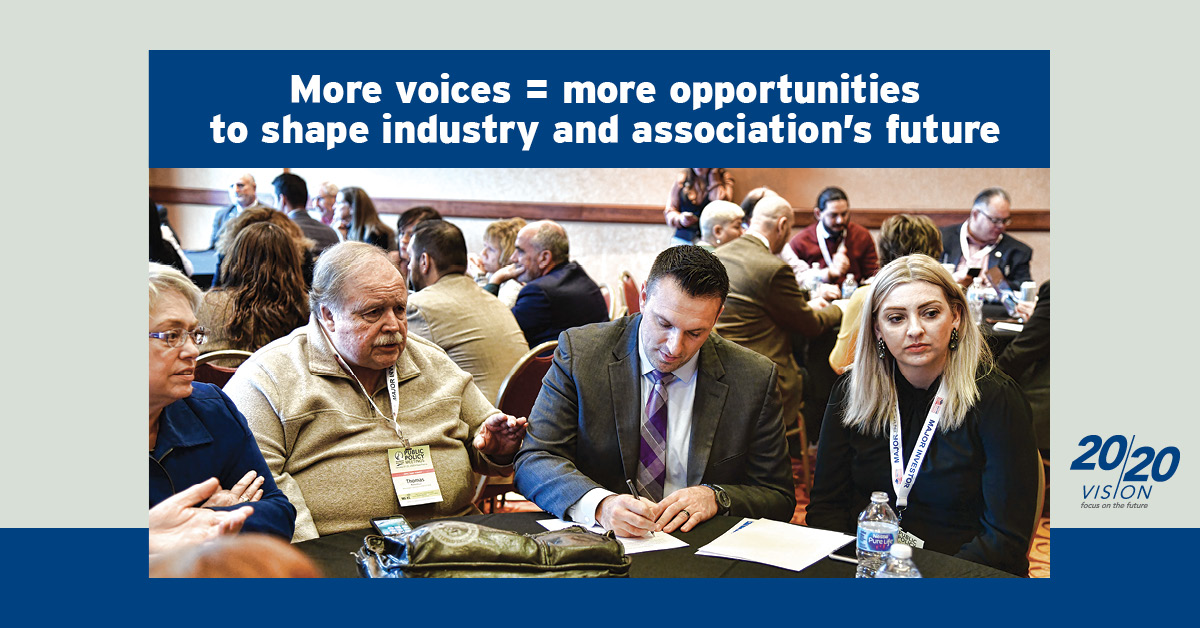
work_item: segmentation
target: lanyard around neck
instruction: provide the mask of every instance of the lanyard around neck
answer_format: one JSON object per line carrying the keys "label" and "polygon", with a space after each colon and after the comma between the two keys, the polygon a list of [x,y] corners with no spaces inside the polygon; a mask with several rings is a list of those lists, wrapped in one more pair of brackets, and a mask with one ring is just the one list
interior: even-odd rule
{"label": "lanyard around neck", "polygon": [[[960,247],[963,257],[967,262],[966,267],[971,268],[972,257],[969,246],[967,232],[968,234],[967,222],[964,222],[960,229]],[[1003,234],[1001,234],[996,241],[980,250],[976,255],[979,260],[979,267],[986,269],[988,261],[988,256],[1003,238]]]}
{"label": "lanyard around neck", "polygon": [[829,251],[825,240],[830,236],[829,232],[824,227],[823,221],[818,220],[817,227],[817,240],[823,257],[826,263],[826,267],[829,268],[833,265],[832,257]]}
{"label": "lanyard around neck", "polygon": [[907,499],[920,470],[921,464],[936,433],[937,427],[946,405],[947,388],[944,375],[913,450],[906,466],[902,466],[903,452],[903,444],[899,402],[897,397],[895,411],[890,421],[890,459],[893,484],[897,499],[897,507],[900,512],[907,506]]}
{"label": "lanyard around neck", "polygon": [[389,417],[380,410],[373,400],[371,393],[365,387],[341,355],[322,325],[318,322],[317,324],[326,340],[334,352],[339,365],[348,373],[360,389],[375,412],[386,420],[390,420],[403,448],[410,448],[410,441],[404,434],[398,423],[399,398],[398,389],[398,375],[394,364],[386,368],[386,376],[388,391],[393,415]]}

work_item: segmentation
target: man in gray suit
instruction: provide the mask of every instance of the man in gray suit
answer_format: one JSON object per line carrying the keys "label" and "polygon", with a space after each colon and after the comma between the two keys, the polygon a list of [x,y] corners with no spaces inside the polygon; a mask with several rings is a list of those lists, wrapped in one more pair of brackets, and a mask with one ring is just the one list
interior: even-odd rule
{"label": "man in gray suit", "polygon": [[412,233],[409,243],[409,279],[414,289],[407,304],[408,332],[422,337],[440,346],[458,366],[472,375],[475,384],[489,401],[495,403],[501,381],[528,350],[526,340],[512,313],[505,304],[466,276],[467,250],[464,236],[458,227],[445,220],[423,220]]}
{"label": "man in gray suit", "polygon": [[247,209],[255,207],[268,207],[259,202],[256,192],[256,183],[254,177],[249,173],[245,173],[229,186],[236,201],[233,205],[217,211],[214,217],[211,234],[210,249],[214,248],[219,239],[220,232],[224,224]]}
{"label": "man in gray suit", "polygon": [[[782,423],[789,429],[796,426],[803,399],[803,392],[800,369],[793,355],[792,333],[811,338],[829,330],[841,321],[841,309],[835,305],[813,310],[799,287],[789,266],[776,256],[789,241],[794,218],[791,206],[779,196],[766,196],[755,205],[749,229],[742,237],[717,249],[715,253],[729,273],[731,288],[730,298],[716,325],[717,332],[723,337],[769,358],[777,366],[783,403]],[[804,453],[797,450],[794,454],[798,457]]]}
{"label": "man in gray suit", "polygon": [[[663,251],[655,261],[640,296],[641,315],[565,330],[530,417],[527,436],[515,460],[517,490],[553,515],[588,525],[598,524],[623,536],[643,536],[653,531],[686,531],[718,514],[789,521],[796,504],[781,419],[775,367],[764,357],[710,334],[730,289],[727,273],[717,257],[697,246],[678,246]],[[629,482],[634,480],[638,496],[629,495]]]}
{"label": "man in gray suit", "polygon": [[333,229],[310,216],[305,208],[308,202],[307,185],[303,178],[291,173],[282,173],[272,181],[280,206],[280,210],[299,226],[306,237],[314,242],[312,253],[314,258],[318,257],[325,249],[339,242],[339,237]]}

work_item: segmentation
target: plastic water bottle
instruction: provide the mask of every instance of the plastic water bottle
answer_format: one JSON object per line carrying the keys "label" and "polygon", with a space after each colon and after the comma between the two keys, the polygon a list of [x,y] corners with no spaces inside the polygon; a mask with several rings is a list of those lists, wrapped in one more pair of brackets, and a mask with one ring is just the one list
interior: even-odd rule
{"label": "plastic water bottle", "polygon": [[894,543],[891,548],[885,563],[877,572],[875,578],[922,578],[921,574],[911,559],[912,553],[911,547],[902,543]]}
{"label": "plastic water bottle", "polygon": [[888,496],[886,492],[877,491],[871,494],[871,503],[858,517],[857,544],[857,554],[858,564],[856,578],[873,578],[878,570],[883,564],[895,540],[899,530],[899,519],[888,503]]}
{"label": "plastic water bottle", "polygon": [[850,299],[853,292],[857,289],[858,285],[852,273],[848,273],[842,285],[842,299]]}
{"label": "plastic water bottle", "polygon": [[982,322],[982,313],[984,296],[983,293],[983,287],[980,279],[976,278],[970,287],[968,287],[966,295],[970,316],[973,323],[977,325]]}

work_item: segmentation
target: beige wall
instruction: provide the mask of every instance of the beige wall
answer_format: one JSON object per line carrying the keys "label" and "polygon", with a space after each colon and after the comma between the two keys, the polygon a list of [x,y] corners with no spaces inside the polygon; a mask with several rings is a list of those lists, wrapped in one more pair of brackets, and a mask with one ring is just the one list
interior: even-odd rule
{"label": "beige wall", "polygon": [[[330,180],[340,186],[356,185],[379,197],[434,198],[472,200],[601,203],[644,205],[663,205],[678,169],[316,169],[296,168],[291,171],[307,179],[311,194],[322,181]],[[750,188],[768,184],[799,207],[810,207],[822,187],[833,184],[845,188],[854,207],[877,209],[967,209],[977,191],[995,184],[1006,188],[1014,198],[1014,209],[1049,209],[1049,169],[733,169],[737,202]],[[616,289],[623,269],[640,279],[646,276],[655,255],[668,244],[672,231],[664,225],[564,222],[571,241],[572,256],[597,280]],[[244,171],[255,175],[260,192],[268,192],[279,168],[224,168],[220,169],[149,169],[150,186],[224,189]],[[171,220],[188,250],[208,247],[214,206],[180,205],[170,207]],[[1013,234],[1035,248],[1033,275],[1038,282],[1050,277],[1050,234],[1046,232],[1021,232]],[[453,218],[466,237],[470,251],[482,250],[482,234],[490,219]],[[397,217],[384,215],[393,225]]]}

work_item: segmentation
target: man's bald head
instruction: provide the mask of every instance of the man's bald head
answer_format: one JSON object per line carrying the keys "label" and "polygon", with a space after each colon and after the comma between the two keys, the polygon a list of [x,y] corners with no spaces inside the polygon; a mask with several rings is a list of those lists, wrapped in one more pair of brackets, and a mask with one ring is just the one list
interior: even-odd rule
{"label": "man's bald head", "polygon": [[769,195],[764,197],[756,204],[750,225],[750,230],[763,236],[768,240],[772,254],[778,254],[790,238],[794,215],[793,209],[787,201],[778,195]]}
{"label": "man's bald head", "polygon": [[528,224],[518,232],[513,255],[511,260],[520,270],[519,280],[526,283],[542,276],[569,260],[569,242],[564,229],[554,221],[545,220]]}

